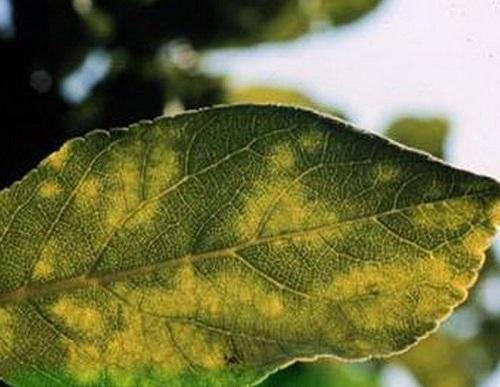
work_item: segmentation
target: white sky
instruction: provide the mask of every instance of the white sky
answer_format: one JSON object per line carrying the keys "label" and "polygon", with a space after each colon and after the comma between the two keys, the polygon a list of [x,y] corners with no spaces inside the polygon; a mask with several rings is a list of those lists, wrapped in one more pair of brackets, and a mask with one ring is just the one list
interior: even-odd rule
{"label": "white sky", "polygon": [[454,129],[447,155],[455,165],[500,179],[500,0],[387,0],[378,10],[362,21],[345,28],[334,30],[329,29],[306,36],[290,43],[268,44],[250,48],[214,51],[205,57],[204,66],[213,73],[226,75],[236,84],[262,83],[296,88],[321,101],[341,108],[358,124],[368,129],[379,130],[391,119],[400,114],[443,114],[451,120]]}

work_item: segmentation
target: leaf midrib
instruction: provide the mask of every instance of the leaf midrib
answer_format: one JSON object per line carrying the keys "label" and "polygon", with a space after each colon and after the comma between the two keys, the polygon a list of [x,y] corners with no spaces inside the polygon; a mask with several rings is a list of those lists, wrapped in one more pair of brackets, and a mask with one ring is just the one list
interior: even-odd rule
{"label": "leaf midrib", "polygon": [[453,200],[459,200],[472,197],[482,197],[498,193],[495,191],[484,191],[460,195],[431,201],[412,204],[407,206],[369,215],[361,216],[339,222],[321,225],[302,230],[288,232],[270,236],[252,239],[226,248],[208,251],[196,254],[190,254],[151,264],[114,273],[100,275],[91,275],[85,274],[57,281],[48,282],[39,286],[27,287],[22,287],[6,293],[0,293],[0,306],[21,303],[32,299],[89,287],[96,287],[134,277],[150,274],[157,270],[182,261],[192,261],[236,254],[239,251],[262,244],[310,236],[335,227],[344,226],[353,223],[376,218],[423,206],[432,205]]}

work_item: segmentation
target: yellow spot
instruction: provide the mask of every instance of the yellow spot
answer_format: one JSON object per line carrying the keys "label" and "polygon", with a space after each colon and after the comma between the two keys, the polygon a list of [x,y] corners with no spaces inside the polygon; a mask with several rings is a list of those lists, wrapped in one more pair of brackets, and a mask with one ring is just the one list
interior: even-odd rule
{"label": "yellow spot", "polygon": [[145,183],[147,185],[146,190],[146,196],[151,197],[159,194],[168,187],[174,184],[176,180],[180,178],[180,174],[184,172],[180,167],[179,162],[179,152],[168,142],[172,139],[168,139],[159,145],[152,148],[148,159]]}
{"label": "yellow spot", "polygon": [[41,197],[51,199],[58,195],[58,194],[62,192],[62,189],[58,183],[54,181],[50,180],[49,180],[41,184],[39,191]]}
{"label": "yellow spot", "polygon": [[293,167],[295,163],[295,156],[293,150],[289,144],[285,143],[286,144],[281,144],[276,146],[273,150],[270,157],[273,162],[279,164],[282,168],[289,169]]}
{"label": "yellow spot", "polygon": [[[188,260],[180,264],[168,287],[158,288],[128,289],[122,285],[115,285],[114,290],[120,294],[126,295],[128,301],[133,307],[124,312],[123,319],[127,322],[122,331],[113,331],[107,339],[106,349],[103,355],[110,363],[133,369],[154,362],[156,368],[168,364],[168,372],[176,372],[187,367],[186,357],[196,364],[206,369],[213,370],[222,369],[225,365],[224,356],[228,350],[224,338],[218,335],[206,335],[206,331],[192,324],[173,322],[169,324],[171,332],[166,328],[164,319],[148,319],[149,314],[176,316],[181,322],[183,318],[191,319],[195,316],[202,316],[209,322],[212,316],[222,319],[229,318],[238,310],[242,320],[259,319],[268,324],[284,314],[285,309],[281,295],[264,286],[262,281],[251,276],[225,271],[207,278],[197,272]],[[141,322],[135,309],[139,308],[147,320]],[[183,353],[179,352],[180,347]]]}
{"label": "yellow spot", "polygon": [[52,275],[54,271],[54,268],[51,259],[40,259],[36,264],[33,271],[33,276],[34,274],[35,279],[46,279]]}
{"label": "yellow spot", "polygon": [[245,201],[243,215],[238,216],[234,221],[235,227],[243,238],[255,237],[258,232],[262,235],[274,235],[285,232],[311,228],[319,225],[332,224],[338,221],[337,215],[330,206],[326,205],[324,201],[317,199],[310,199],[306,197],[306,192],[301,183],[291,178],[287,179],[282,178],[265,184],[256,185],[253,191]]}
{"label": "yellow spot", "polygon": [[45,163],[49,166],[56,170],[60,170],[64,164],[68,157],[70,152],[70,148],[68,143],[66,143],[60,150],[52,154],[46,159]]}
{"label": "yellow spot", "polygon": [[332,284],[327,290],[325,296],[340,304],[344,305],[343,311],[350,321],[363,329],[372,329],[376,330],[399,326],[401,319],[401,312],[406,312],[401,308],[405,305],[404,293],[412,283],[417,280],[413,274],[411,268],[403,264],[393,264],[378,266],[373,264],[354,269],[335,278]]}
{"label": "yellow spot", "polygon": [[53,305],[51,309],[53,313],[72,329],[80,331],[85,334],[91,336],[98,336],[102,334],[104,329],[104,324],[101,313],[94,308],[89,307],[82,305],[82,301],[73,300],[67,296],[63,296]]}
{"label": "yellow spot", "polygon": [[129,225],[139,224],[144,225],[149,223],[150,225],[154,221],[156,216],[160,213],[160,200],[154,200],[142,206],[140,210],[133,215],[132,221]]}
{"label": "yellow spot", "polygon": [[196,311],[203,311],[205,314],[216,315],[220,312],[223,305],[221,298],[221,294],[216,291],[208,280],[196,275],[192,266],[189,262],[183,262],[179,268],[174,279],[174,287],[172,290],[156,289],[151,288],[142,290],[139,292],[130,292],[129,299],[134,303],[140,303],[143,309],[155,313],[160,313],[171,314],[173,309],[177,314],[187,316]]}
{"label": "yellow spot", "polygon": [[[307,228],[312,219],[313,215],[316,217],[315,222],[318,223],[318,216],[322,217],[319,212],[315,214],[313,203],[308,202],[304,197],[300,189],[291,190],[281,196],[272,213],[268,218],[268,220],[265,226],[265,234],[274,235],[285,231],[289,231]],[[331,217],[333,222],[334,216],[332,212]]]}
{"label": "yellow spot", "polygon": [[500,228],[500,199],[492,208],[491,213],[492,225],[498,229]]}
{"label": "yellow spot", "polygon": [[[414,269],[415,274],[422,278],[425,278],[425,281],[436,284],[446,284],[453,280],[453,276],[452,269],[446,262],[446,257],[442,256],[438,253],[434,253],[430,258],[422,259],[418,260],[415,264]],[[460,286],[463,284],[456,283],[455,286]]]}
{"label": "yellow spot", "polygon": [[100,184],[97,178],[90,177],[83,182],[79,189],[78,195],[77,196],[78,200],[85,201],[91,201],[97,198],[100,191]]}
{"label": "yellow spot", "polygon": [[383,163],[381,163],[375,166],[374,165],[376,175],[381,182],[390,182],[394,181],[399,177],[401,172],[400,167]]}
{"label": "yellow spot", "polygon": [[224,348],[220,341],[210,340],[198,329],[185,324],[172,325],[172,334],[180,348],[184,348],[185,354],[191,361],[195,362],[208,370],[215,370],[220,369],[225,366],[224,355]]}
{"label": "yellow spot", "polygon": [[163,368],[169,372],[175,372],[182,369],[184,366],[182,358],[175,347],[173,346],[169,332],[165,325],[165,320],[157,319],[149,322],[151,323],[146,327],[149,332],[147,338],[148,342],[147,351],[149,352],[151,361],[154,363],[155,368]]}
{"label": "yellow spot", "polygon": [[0,361],[8,357],[10,352],[14,346],[14,340],[13,321],[11,315],[5,310],[0,308],[0,330],[1,334],[0,345]]}
{"label": "yellow spot", "polygon": [[60,248],[60,243],[55,237],[51,237],[45,244],[41,252],[39,261],[35,265],[34,269],[33,274],[36,279],[46,279],[50,277],[55,271],[56,259],[58,251]]}
{"label": "yellow spot", "polygon": [[464,239],[463,243],[466,247],[473,255],[477,257],[477,256],[482,257],[486,248],[490,243],[493,237],[488,231],[480,227],[477,227],[467,234]]}
{"label": "yellow spot", "polygon": [[122,220],[126,215],[126,207],[119,205],[113,205],[106,209],[105,217],[103,221],[103,225],[107,231],[113,230]]}
{"label": "yellow spot", "polygon": [[105,353],[106,359],[112,364],[116,364],[131,367],[145,364],[149,358],[149,351],[148,347],[144,341],[144,335],[142,330],[140,314],[136,313],[127,313],[127,325],[125,329],[116,331],[109,340]]}
{"label": "yellow spot", "polygon": [[461,200],[460,202],[454,201],[444,203],[437,203],[432,206],[426,206],[419,209],[414,212],[412,219],[417,225],[427,228],[430,230],[437,228],[445,230],[447,229],[453,231],[462,226],[472,221],[479,208],[476,202],[468,200]]}
{"label": "yellow spot", "polygon": [[283,314],[284,308],[282,301],[279,297],[271,293],[269,294],[261,294],[259,299],[257,299],[258,303],[257,302],[257,307],[261,313],[265,315],[268,318],[277,318]]}
{"label": "yellow spot", "polygon": [[301,136],[300,140],[306,152],[311,153],[312,153],[323,147],[323,133],[320,131],[315,130],[317,131],[312,131],[305,133]]}
{"label": "yellow spot", "polygon": [[122,159],[118,163],[117,168],[121,176],[123,187],[123,193],[130,208],[133,208],[139,204],[141,200],[140,194],[142,181],[141,180],[141,171],[142,167],[139,163],[139,157],[135,157],[133,154],[128,157],[121,155]]}
{"label": "yellow spot", "polygon": [[68,347],[68,361],[67,365],[69,373],[79,382],[84,385],[93,385],[98,382],[99,377],[104,370],[104,364],[101,360],[101,356],[97,347],[93,345],[85,344],[79,344],[78,347],[72,343]]}

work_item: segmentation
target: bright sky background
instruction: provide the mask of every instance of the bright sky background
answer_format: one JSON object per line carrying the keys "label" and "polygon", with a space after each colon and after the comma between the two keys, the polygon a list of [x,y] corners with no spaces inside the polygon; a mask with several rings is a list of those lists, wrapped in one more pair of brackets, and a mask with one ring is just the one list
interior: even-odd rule
{"label": "bright sky background", "polygon": [[367,129],[380,130],[398,114],[443,114],[451,121],[453,129],[447,155],[455,165],[500,179],[500,0],[387,0],[380,8],[365,19],[346,28],[322,30],[286,44],[267,44],[252,48],[221,50],[209,54],[205,59],[205,67],[214,73],[229,76],[230,81],[238,85],[259,83],[296,88],[321,101],[341,108],[359,125]]}

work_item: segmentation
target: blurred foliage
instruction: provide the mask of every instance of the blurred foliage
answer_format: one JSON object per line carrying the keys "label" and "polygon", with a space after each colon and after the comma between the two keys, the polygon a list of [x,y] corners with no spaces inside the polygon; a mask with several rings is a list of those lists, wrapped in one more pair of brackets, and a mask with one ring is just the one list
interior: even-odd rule
{"label": "blurred foliage", "polygon": [[314,363],[298,363],[281,371],[276,374],[272,375],[258,386],[267,387],[363,387],[378,387],[380,384],[378,375],[370,369],[360,364],[348,365],[345,363],[320,360]]}
{"label": "blurred foliage", "polygon": [[[12,10],[12,31],[0,34],[0,103],[3,115],[0,162],[4,168],[0,169],[0,185],[6,186],[32,168],[41,157],[54,150],[68,137],[78,135],[97,127],[103,128],[124,125],[134,121],[184,109],[217,104],[226,101],[226,88],[224,80],[204,74],[198,63],[199,56],[206,50],[226,46],[245,46],[262,42],[287,40],[298,37],[329,19],[335,25],[355,20],[373,9],[376,2],[363,0],[202,0],[5,0]],[[85,68],[85,63],[97,52],[103,53],[109,64],[104,65],[104,73],[97,75],[94,68]],[[68,88],[68,80],[77,75],[79,79]]]}
{"label": "blurred foliage", "polygon": [[438,117],[427,118],[403,117],[392,122],[387,129],[385,134],[394,140],[410,147],[422,150],[440,158],[444,158],[444,151],[446,144],[445,142],[449,132],[449,125],[446,119]]}
{"label": "blurred foliage", "polygon": [[256,85],[238,88],[229,89],[227,93],[227,103],[270,103],[292,105],[306,107],[330,114],[338,117],[345,118],[345,115],[339,110],[323,104],[296,90],[267,86]]}
{"label": "blurred foliage", "polygon": [[350,23],[374,9],[383,1],[381,0],[336,0],[338,1],[321,0],[319,3],[319,9],[321,14],[325,14],[333,25],[342,25]]}

